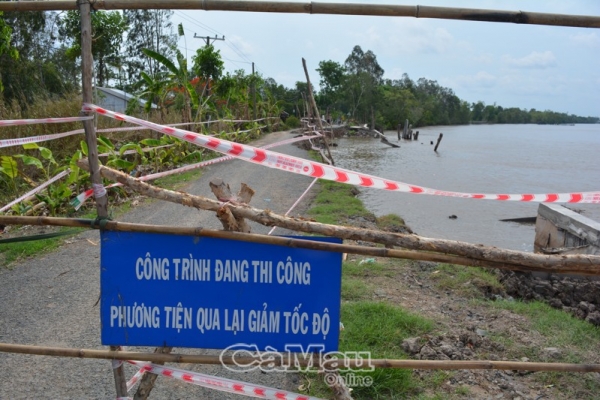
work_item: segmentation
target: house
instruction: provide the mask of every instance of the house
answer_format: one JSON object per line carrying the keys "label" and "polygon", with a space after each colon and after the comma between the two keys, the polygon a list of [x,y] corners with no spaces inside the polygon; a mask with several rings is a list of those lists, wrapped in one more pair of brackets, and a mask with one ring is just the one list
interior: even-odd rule
{"label": "house", "polygon": [[[109,110],[121,113],[125,113],[129,102],[136,97],[132,94],[119,89],[114,88],[96,87],[95,92],[96,104]],[[137,99],[142,109],[145,105],[145,100],[141,99]],[[156,105],[152,103],[151,108],[153,109],[157,109]]]}

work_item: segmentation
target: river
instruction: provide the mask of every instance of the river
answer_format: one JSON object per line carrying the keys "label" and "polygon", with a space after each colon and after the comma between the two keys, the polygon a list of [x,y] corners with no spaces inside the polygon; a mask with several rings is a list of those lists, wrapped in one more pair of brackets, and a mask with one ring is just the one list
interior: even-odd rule
{"label": "river", "polygon": [[[562,125],[483,125],[427,127],[416,129],[420,132],[418,141],[398,141],[396,131],[385,131],[386,136],[391,142],[400,144],[401,148],[392,148],[373,138],[340,138],[332,153],[337,166],[397,181],[441,190],[472,193],[554,193],[600,191],[600,124]],[[392,213],[402,216],[415,233],[423,236],[478,243],[516,250],[533,251],[535,225],[499,221],[503,219],[537,216],[538,203],[468,199],[392,192],[374,189],[361,188],[360,198],[367,208],[379,216]],[[600,222],[600,204],[566,204],[570,208],[580,212],[585,216]],[[439,133],[444,133],[437,154],[430,143],[437,141]]]}

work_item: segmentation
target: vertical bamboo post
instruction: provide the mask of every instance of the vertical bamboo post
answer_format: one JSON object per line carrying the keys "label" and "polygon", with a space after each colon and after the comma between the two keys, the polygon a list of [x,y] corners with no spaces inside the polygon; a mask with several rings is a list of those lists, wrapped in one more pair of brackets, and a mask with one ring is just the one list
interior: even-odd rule
{"label": "vertical bamboo post", "polygon": [[[155,373],[146,372],[143,377],[134,396],[133,400],[147,400],[153,388],[158,375],[154,374]],[[155,349],[154,354],[167,354],[172,351],[173,347],[161,347]],[[166,363],[164,361],[160,362],[155,362],[155,364],[159,365],[163,365]]]}
{"label": "vertical bamboo post", "polygon": [[[83,103],[93,103],[93,90],[92,83],[93,69],[91,23],[90,2],[83,0],[78,1],[81,17],[81,32],[82,42],[81,46],[82,68],[82,77]],[[108,216],[108,198],[105,190],[101,189],[102,185],[102,179],[99,171],[99,167],[97,141],[93,120],[87,120],[83,122],[88,150],[88,155],[92,185],[94,186],[94,192],[98,217],[105,218]]]}
{"label": "vertical bamboo post", "polygon": [[437,152],[438,147],[442,139],[443,135],[443,133],[440,133],[438,138],[437,141],[437,142],[434,148],[434,152]]}
{"label": "vertical bamboo post", "polygon": [[309,76],[306,65],[306,62],[304,58],[302,58],[303,67],[306,75],[308,90],[308,96],[313,107],[320,131],[323,135],[323,139],[329,160],[330,160],[332,165],[334,165],[334,161],[331,155],[327,137],[322,124],[320,114],[316,103],[313,95],[312,88]]}
{"label": "vertical bamboo post", "polygon": [[[78,7],[80,12],[81,30],[81,39],[82,75],[83,103],[93,103],[93,91],[92,82],[93,72],[92,39],[91,12],[90,2],[85,0],[78,0]],[[99,167],[97,141],[93,120],[87,120],[83,122],[88,150],[88,159],[90,167],[91,182],[93,186],[98,218],[104,219],[108,217],[108,199],[107,194],[102,184],[102,178],[99,171]],[[127,393],[126,382],[122,362],[119,366],[113,365],[113,372],[117,397],[127,397]],[[118,350],[117,347],[111,346],[111,350]]]}

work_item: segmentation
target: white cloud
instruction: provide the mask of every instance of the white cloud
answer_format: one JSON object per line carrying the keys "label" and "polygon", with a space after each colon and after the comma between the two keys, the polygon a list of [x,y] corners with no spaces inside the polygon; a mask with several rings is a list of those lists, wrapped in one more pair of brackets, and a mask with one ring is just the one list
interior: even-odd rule
{"label": "white cloud", "polygon": [[494,55],[493,55],[489,53],[483,53],[472,57],[472,61],[477,63],[486,64],[490,64],[494,63]]}
{"label": "white cloud", "polygon": [[509,65],[514,67],[521,68],[526,68],[543,69],[551,67],[555,67],[557,65],[556,58],[551,51],[539,52],[534,51],[528,55],[521,58],[515,58],[507,55],[503,56],[503,61]]}
{"label": "white cloud", "polygon": [[570,36],[570,39],[576,44],[594,48],[595,47],[600,47],[600,36],[595,32],[588,33],[582,33]]}
{"label": "white cloud", "polygon": [[424,21],[405,19],[399,21],[395,21],[391,24],[384,24],[376,26],[371,26],[365,30],[353,30],[350,35],[358,42],[377,53],[379,52],[403,56],[407,55],[424,54],[438,54],[446,52],[450,50],[456,46],[456,42],[452,35],[444,28],[432,28]]}
{"label": "white cloud", "polygon": [[480,88],[485,89],[493,87],[498,83],[498,77],[482,70],[473,75],[461,75],[454,78],[448,79],[448,82],[452,82],[456,87],[472,89],[478,89]]}

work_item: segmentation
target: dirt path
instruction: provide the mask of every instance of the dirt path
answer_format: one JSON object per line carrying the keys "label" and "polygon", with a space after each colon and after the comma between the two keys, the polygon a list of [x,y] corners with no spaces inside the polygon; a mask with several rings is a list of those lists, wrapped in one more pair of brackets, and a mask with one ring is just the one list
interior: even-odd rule
{"label": "dirt path", "polygon": [[[0,272],[0,342],[81,348],[107,348],[100,345],[100,327],[99,308],[96,304],[99,294],[99,231],[89,231],[72,238],[55,252],[34,259],[26,260]],[[21,399],[116,398],[110,362],[102,360],[60,358],[0,353],[0,398]],[[259,166],[242,161],[234,160],[206,167],[201,178],[181,190],[213,198],[208,184],[212,178],[223,178],[236,193],[243,181],[257,192],[251,203],[255,208],[265,208],[284,214],[311,182],[311,178]],[[223,228],[213,213],[164,202],[147,200],[117,220],[131,222],[184,226],[199,226],[216,229]],[[230,373],[220,367],[207,367],[188,365],[179,365],[183,368],[289,390],[297,390],[297,376],[292,374]],[[150,398],[167,399],[199,398],[206,399],[223,399],[229,397],[222,393],[166,379],[159,379]],[[265,136],[253,144],[258,146],[291,138],[290,133],[280,132]],[[273,149],[279,152],[305,158],[307,153],[291,144]],[[305,199],[292,214],[303,214],[311,199]],[[252,223],[253,233],[268,233],[269,228]],[[204,354],[201,350],[178,349],[177,352]],[[126,376],[131,377],[135,369],[128,366]],[[274,234],[286,234],[285,230],[277,229]]]}

